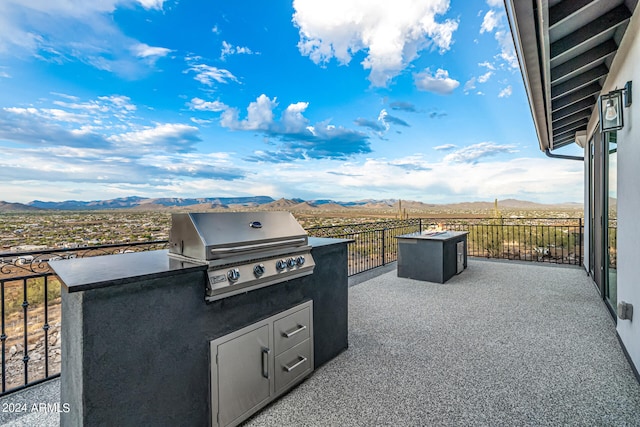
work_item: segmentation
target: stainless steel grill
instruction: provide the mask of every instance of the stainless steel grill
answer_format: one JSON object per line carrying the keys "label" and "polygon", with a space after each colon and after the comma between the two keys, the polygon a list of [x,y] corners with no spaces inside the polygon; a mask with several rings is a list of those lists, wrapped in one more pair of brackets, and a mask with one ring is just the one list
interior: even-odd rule
{"label": "stainless steel grill", "polygon": [[203,213],[173,214],[169,240],[170,244],[169,253],[171,257],[208,264],[208,282],[205,299],[212,301],[313,273],[315,265],[308,242],[307,233],[289,212],[235,212],[233,213]]}

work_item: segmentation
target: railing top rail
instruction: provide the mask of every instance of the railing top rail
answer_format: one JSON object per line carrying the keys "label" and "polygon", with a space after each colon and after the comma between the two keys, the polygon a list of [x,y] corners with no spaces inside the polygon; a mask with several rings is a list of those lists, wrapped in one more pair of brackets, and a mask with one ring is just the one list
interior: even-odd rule
{"label": "railing top rail", "polygon": [[357,223],[349,223],[334,225],[307,227],[306,231],[317,230],[321,230],[335,228],[355,227],[359,226],[383,224],[403,223],[419,221],[442,222],[446,223],[447,222],[474,220],[497,220],[501,219],[506,221],[515,220],[540,221],[573,221],[584,220],[584,217],[502,217],[498,218],[489,216],[466,216],[464,217],[427,217],[411,218],[404,220],[400,219],[380,221],[373,221]]}
{"label": "railing top rail", "polygon": [[306,231],[315,230],[351,227],[367,225],[377,225],[397,223],[407,223],[407,221],[414,222],[420,220],[420,218],[411,218],[407,220],[399,220],[401,219],[396,220],[376,221],[365,222],[357,223],[349,223],[334,225],[309,227],[304,230],[308,230]]}
{"label": "railing top rail", "polygon": [[73,248],[64,248],[39,250],[35,251],[13,252],[0,252],[0,258],[15,257],[27,256],[36,254],[39,255],[52,254],[90,250],[108,249],[112,248],[131,247],[160,244],[164,244],[168,243],[168,240],[157,240],[151,241],[128,242],[111,244],[101,245],[80,246]]}

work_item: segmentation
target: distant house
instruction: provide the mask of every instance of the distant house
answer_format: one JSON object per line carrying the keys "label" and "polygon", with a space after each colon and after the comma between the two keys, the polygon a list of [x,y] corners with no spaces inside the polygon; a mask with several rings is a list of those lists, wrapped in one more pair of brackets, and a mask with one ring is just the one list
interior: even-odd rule
{"label": "distant house", "polygon": [[[553,157],[561,157],[550,161],[582,161],[584,166],[584,208],[585,224],[584,267],[596,286],[617,324],[617,335],[637,375],[640,368],[640,253],[640,189],[640,68],[640,17],[637,11],[638,0],[595,0],[579,1],[505,0],[506,9],[541,150]],[[574,143],[583,148],[583,156],[564,156],[557,149]],[[558,177],[556,186],[567,185]]]}
{"label": "distant house", "polygon": [[29,264],[34,261],[34,257],[30,255],[24,255],[26,256],[21,256],[18,258],[17,259],[16,264],[21,265]]}
{"label": "distant house", "polygon": [[21,245],[19,246],[12,246],[10,249],[11,252],[36,252],[46,250],[48,249],[48,246],[44,245]]}

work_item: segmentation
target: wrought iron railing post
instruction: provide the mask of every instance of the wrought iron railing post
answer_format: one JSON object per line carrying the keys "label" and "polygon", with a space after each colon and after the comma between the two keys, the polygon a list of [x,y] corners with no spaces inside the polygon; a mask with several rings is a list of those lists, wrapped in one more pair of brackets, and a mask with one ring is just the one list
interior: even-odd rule
{"label": "wrought iron railing post", "polygon": [[44,279],[44,323],[43,327],[44,337],[44,357],[45,379],[49,376],[49,332],[50,327],[48,321],[48,277],[50,276],[45,276]]}
{"label": "wrought iron railing post", "polygon": [[23,297],[24,297],[22,305],[23,309],[24,330],[24,347],[23,351],[24,373],[24,385],[28,384],[28,365],[30,358],[28,352],[28,307],[29,305],[27,291],[27,280],[26,277],[23,281]]}
{"label": "wrought iron railing post", "polygon": [[382,266],[386,265],[385,264],[385,260],[386,254],[385,250],[386,244],[385,236],[387,228],[383,228],[382,231],[382,252],[381,250],[382,258]]}
{"label": "wrought iron railing post", "polygon": [[1,332],[0,336],[2,352],[1,360],[2,362],[1,372],[2,376],[2,393],[6,392],[6,343],[7,337],[6,333],[5,310],[5,280],[0,281],[0,294],[1,300],[0,304],[2,313],[1,326]]}
{"label": "wrought iron railing post", "polygon": [[579,264],[577,265],[581,266],[583,262],[582,263],[583,249],[583,229],[582,218],[579,218],[579,226],[578,230],[579,238],[579,254],[578,258],[579,260]]}

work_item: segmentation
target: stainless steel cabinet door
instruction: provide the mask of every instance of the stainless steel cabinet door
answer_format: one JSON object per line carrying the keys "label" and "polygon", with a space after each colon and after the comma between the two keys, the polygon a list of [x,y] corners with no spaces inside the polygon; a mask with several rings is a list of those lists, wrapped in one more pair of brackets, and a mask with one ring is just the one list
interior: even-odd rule
{"label": "stainless steel cabinet door", "polygon": [[211,368],[217,370],[218,385],[217,390],[218,397],[213,396],[214,403],[217,399],[218,421],[219,426],[233,425],[237,421],[241,421],[244,415],[260,406],[270,399],[273,378],[272,369],[272,357],[269,349],[271,324],[263,324],[263,325],[217,345],[217,363]]}

